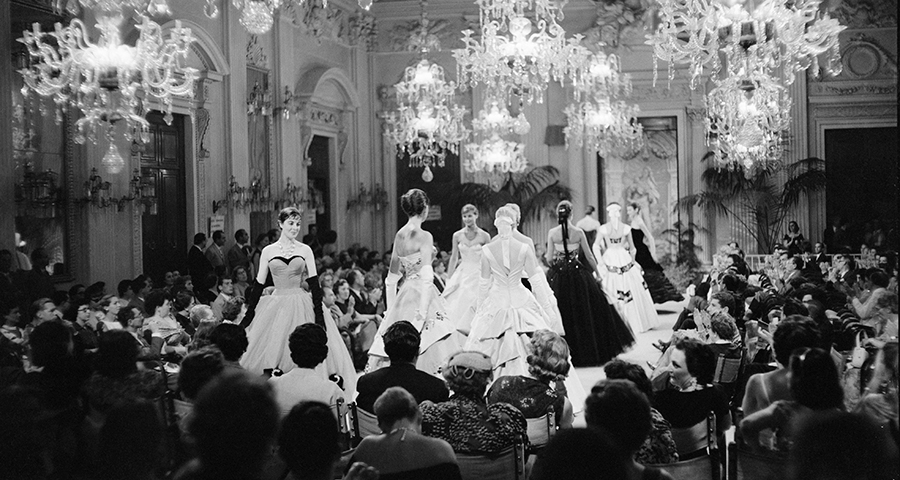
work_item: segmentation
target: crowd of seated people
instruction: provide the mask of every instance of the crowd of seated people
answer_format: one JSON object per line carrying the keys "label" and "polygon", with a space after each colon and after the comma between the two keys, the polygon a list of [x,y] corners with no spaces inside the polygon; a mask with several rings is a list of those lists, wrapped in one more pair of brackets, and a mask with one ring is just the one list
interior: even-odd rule
{"label": "crowd of seated people", "polygon": [[[245,479],[277,477],[370,479],[463,478],[456,458],[461,455],[495,456],[521,445],[526,455],[536,455],[531,478],[670,478],[664,467],[705,453],[676,444],[680,434],[715,414],[717,436],[734,426],[742,448],[787,457],[791,478],[819,478],[808,473],[823,470],[814,460],[853,442],[872,445],[864,459],[844,464],[829,456],[830,478],[850,478],[852,468],[867,478],[889,478],[897,472],[895,460],[872,461],[872,452],[896,460],[898,401],[896,264],[890,254],[872,268],[858,268],[851,255],[833,254],[826,269],[792,248],[777,248],[762,272],[750,271],[737,247],[731,245],[693,295],[649,376],[642,366],[614,359],[585,401],[585,428],[579,428],[562,382],[571,369],[566,339],[543,329],[531,337],[528,375],[494,378],[491,358],[476,352],[458,352],[447,359],[439,377],[415,369],[421,336],[410,322],[398,321],[383,335],[390,366],[360,376],[355,406],[342,405],[340,379],[319,378],[314,368],[328,356],[326,332],[316,324],[300,325],[286,340],[297,368],[282,376],[252,377],[238,363],[247,348],[242,291],[254,270],[254,252],[242,234],[237,253],[216,243],[225,258],[200,277],[169,272],[157,287],[146,275],[121,283],[112,295],[102,282],[54,293],[31,289],[35,282],[20,282],[0,266],[2,332],[0,354],[0,478],[116,478]],[[346,347],[362,363],[384,311],[383,281],[388,257],[361,247],[318,258],[325,308],[345,335]],[[379,433],[365,438],[352,451],[342,435],[354,410],[375,416]],[[528,422],[552,413],[557,434],[539,449],[530,444]],[[840,444],[815,433],[826,428],[840,428]],[[739,371],[729,379],[725,360],[737,360]]]}

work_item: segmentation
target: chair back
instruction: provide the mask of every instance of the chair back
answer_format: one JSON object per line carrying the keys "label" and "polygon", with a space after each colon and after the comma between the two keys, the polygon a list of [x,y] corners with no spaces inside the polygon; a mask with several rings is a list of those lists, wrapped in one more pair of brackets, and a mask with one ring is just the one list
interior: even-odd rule
{"label": "chair back", "polygon": [[[691,427],[682,429],[672,428],[672,435],[675,442],[677,451],[681,457],[704,449],[707,453],[701,457],[706,459],[707,470],[713,479],[719,480],[720,470],[717,433],[716,428],[716,415],[711,411],[707,414],[707,418]],[[663,468],[668,468],[670,465],[659,465]]]}
{"label": "chair back", "polygon": [[355,410],[355,429],[357,436],[360,440],[365,437],[382,434],[377,418],[374,414],[358,408],[355,403],[351,405],[354,412]]}
{"label": "chair back", "polygon": [[728,456],[729,480],[782,480],[787,478],[786,458],[782,456],[750,452],[739,447],[734,441],[728,444]]}
{"label": "chair back", "polygon": [[740,371],[742,363],[742,357],[734,358],[726,357],[723,353],[718,356],[713,382],[719,384],[731,384],[737,381]]}
{"label": "chair back", "polygon": [[715,472],[711,466],[711,462],[718,461],[707,455],[687,460],[669,464],[647,465],[664,470],[672,476],[676,480],[720,480],[715,476]]}
{"label": "chair back", "polygon": [[537,448],[545,446],[556,432],[557,429],[554,409],[551,406],[546,413],[542,417],[526,419],[527,425],[527,435],[530,443],[533,448]]}
{"label": "chair back", "polygon": [[460,453],[456,454],[462,480],[518,480],[524,478],[524,441],[518,437],[514,445],[494,455],[479,455]]}

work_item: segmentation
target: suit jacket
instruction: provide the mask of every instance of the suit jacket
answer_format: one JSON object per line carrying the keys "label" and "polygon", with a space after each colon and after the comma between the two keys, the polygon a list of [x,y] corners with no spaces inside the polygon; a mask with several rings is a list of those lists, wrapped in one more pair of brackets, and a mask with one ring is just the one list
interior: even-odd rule
{"label": "suit jacket", "polygon": [[226,271],[225,254],[219,246],[213,243],[206,249],[205,256],[209,261],[217,275],[225,275]]}
{"label": "suit jacket", "polygon": [[189,250],[187,261],[188,271],[192,278],[193,283],[198,290],[207,288],[209,287],[204,285],[206,275],[213,271],[213,267],[201,248],[194,244]]}
{"label": "suit jacket", "polygon": [[350,293],[355,300],[355,309],[357,313],[367,315],[376,314],[377,307],[364,299],[350,288]]}
{"label": "suit jacket", "polygon": [[440,379],[415,368],[412,364],[395,364],[369,373],[359,378],[357,385],[358,395],[356,401],[358,407],[368,412],[372,413],[374,409],[374,402],[388,387],[401,386],[412,394],[418,403],[428,400],[437,403],[446,401],[449,397],[449,393],[445,383]]}
{"label": "suit jacket", "polygon": [[226,255],[226,260],[227,272],[230,274],[236,267],[241,266],[247,268],[248,278],[252,278],[252,274],[250,266],[250,257],[241,245],[235,243],[228,251]]}
{"label": "suit jacket", "polygon": [[823,253],[819,253],[821,254],[816,255],[813,261],[814,264],[818,266],[818,264],[823,263],[830,264],[830,261],[827,254]]}

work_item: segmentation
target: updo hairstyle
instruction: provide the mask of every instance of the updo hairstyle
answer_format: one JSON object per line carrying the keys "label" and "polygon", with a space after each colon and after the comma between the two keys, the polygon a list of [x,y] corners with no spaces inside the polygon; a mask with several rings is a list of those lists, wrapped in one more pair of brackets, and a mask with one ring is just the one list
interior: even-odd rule
{"label": "updo hairstyle", "polygon": [[472,204],[467,204],[462,207],[461,211],[461,215],[465,215],[470,213],[476,215],[477,217],[479,213],[477,207]]}
{"label": "updo hairstyle", "polygon": [[292,207],[287,207],[281,210],[278,215],[278,222],[283,223],[292,218],[302,219],[302,212],[298,208],[291,206]]}
{"label": "updo hairstyle", "polygon": [[531,339],[531,354],[527,355],[528,372],[542,382],[561,381],[566,378],[570,370],[569,355],[569,347],[566,341],[559,335],[549,330],[543,329],[535,332]]}
{"label": "updo hairstyle", "polygon": [[429,204],[429,200],[425,192],[419,189],[409,189],[407,193],[401,196],[400,203],[401,208],[408,217],[412,217],[421,215]]}
{"label": "updo hairstyle", "polygon": [[566,223],[571,216],[572,207],[572,203],[567,200],[562,200],[558,205],[556,210],[559,222],[560,223]]}

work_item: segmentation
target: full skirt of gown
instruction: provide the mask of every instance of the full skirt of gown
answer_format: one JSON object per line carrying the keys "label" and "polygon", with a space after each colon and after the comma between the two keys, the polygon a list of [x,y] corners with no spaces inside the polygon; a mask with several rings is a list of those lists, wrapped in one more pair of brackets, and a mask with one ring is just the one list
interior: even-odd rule
{"label": "full skirt of gown", "polygon": [[472,321],[475,314],[475,304],[478,297],[478,291],[480,279],[480,262],[462,261],[447,283],[442,296],[446,304],[448,318],[452,325],[463,335],[468,335],[471,328]]}
{"label": "full skirt of gown", "polygon": [[573,365],[578,367],[602,365],[611,360],[634,344],[634,336],[629,327],[622,319],[616,309],[610,305],[589,269],[575,259],[567,260],[563,257],[558,257],[548,272],[548,282],[555,293],[560,310],[572,358]]}
{"label": "full skirt of gown", "polygon": [[[445,302],[432,281],[425,285],[420,277],[406,279],[393,302],[386,313],[369,351],[369,359],[366,370],[370,372],[389,364],[389,360],[384,350],[383,335],[392,324],[398,321],[409,321],[420,331],[421,339],[417,368],[430,374],[437,375],[439,368],[446,359],[461,348],[458,333],[447,318]],[[416,317],[416,311],[420,305],[421,295],[428,295],[427,310],[424,314],[424,319]]]}
{"label": "full skirt of gown", "polygon": [[602,255],[604,266],[600,269],[603,274],[603,287],[609,297],[618,301],[621,307],[623,314],[634,332],[641,333],[659,326],[660,322],[647,286],[637,264],[625,248],[609,247]]}
{"label": "full skirt of gown", "polygon": [[633,241],[636,249],[635,259],[643,270],[643,277],[650,293],[653,303],[658,304],[670,301],[680,301],[684,299],[683,295],[679,294],[675,287],[664,274],[663,269],[653,258],[649,248],[644,242],[644,234],[639,228],[632,228]]}
{"label": "full skirt of gown", "polygon": [[[263,374],[263,369],[278,368],[286,373],[296,366],[291,358],[288,343],[289,335],[300,325],[315,322],[312,299],[310,294],[300,287],[289,289],[276,289],[271,295],[263,296],[259,301],[253,321],[247,329],[248,348],[240,361],[241,366],[252,374]],[[327,338],[328,354],[325,361],[316,368],[325,378],[336,373],[342,377],[344,394],[348,402],[355,396],[357,376],[351,357],[335,323],[330,316],[326,316],[325,327]]]}

